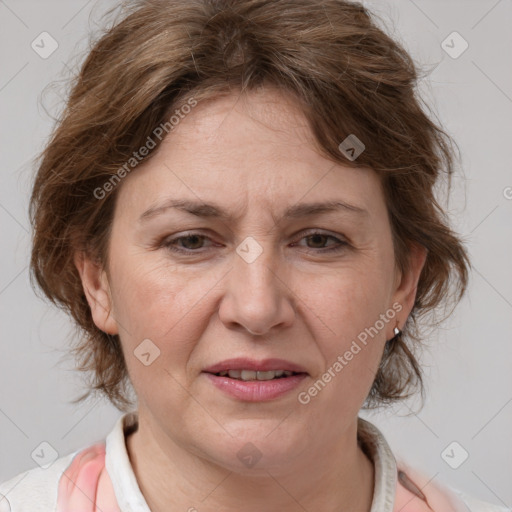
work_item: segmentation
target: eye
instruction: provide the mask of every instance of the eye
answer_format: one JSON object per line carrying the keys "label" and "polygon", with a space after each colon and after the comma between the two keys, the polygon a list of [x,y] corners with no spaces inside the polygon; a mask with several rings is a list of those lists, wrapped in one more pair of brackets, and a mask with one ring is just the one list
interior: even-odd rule
{"label": "eye", "polygon": [[[206,235],[202,235],[197,233],[191,233],[165,241],[161,244],[172,251],[184,253],[198,252],[197,249],[201,249],[202,243],[205,239],[209,239]],[[181,247],[179,244],[181,241]]]}
{"label": "eye", "polygon": [[[203,252],[204,244],[207,240],[211,242],[210,238],[203,234],[191,232],[181,236],[170,239],[164,240],[161,245],[171,251],[178,253],[191,254]],[[306,246],[307,252],[318,252],[323,253],[339,251],[343,250],[348,244],[339,238],[329,234],[314,230],[309,232],[298,240],[313,243],[313,247]],[[330,241],[335,242],[327,247],[323,246]],[[298,243],[293,243],[292,246],[298,246]],[[210,244],[211,248],[214,244]]]}
{"label": "eye", "polygon": [[[315,247],[306,246],[306,249],[315,252],[319,252],[323,253],[343,250],[347,243],[339,238],[329,234],[318,231],[311,231],[300,239],[301,241],[304,240],[312,242]],[[328,247],[318,247],[325,244],[329,239],[335,241],[334,246]]]}

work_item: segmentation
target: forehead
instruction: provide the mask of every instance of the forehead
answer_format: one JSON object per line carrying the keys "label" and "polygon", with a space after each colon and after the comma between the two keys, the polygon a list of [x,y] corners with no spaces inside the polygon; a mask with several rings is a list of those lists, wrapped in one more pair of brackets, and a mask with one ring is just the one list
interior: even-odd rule
{"label": "forehead", "polygon": [[174,197],[199,202],[231,205],[233,212],[253,202],[276,211],[283,211],[298,202],[342,201],[364,209],[377,199],[381,191],[378,176],[370,169],[349,167],[333,161],[320,153],[304,115],[293,98],[273,89],[262,89],[241,95],[234,94],[198,103],[179,123],[164,140],[151,160],[142,165],[123,182],[122,194],[130,196],[130,204],[144,211]]}

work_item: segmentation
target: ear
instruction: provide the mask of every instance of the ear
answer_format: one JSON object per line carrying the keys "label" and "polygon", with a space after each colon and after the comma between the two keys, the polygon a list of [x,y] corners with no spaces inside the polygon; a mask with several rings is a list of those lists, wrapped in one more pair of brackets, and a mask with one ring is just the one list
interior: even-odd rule
{"label": "ear", "polygon": [[400,314],[399,327],[402,329],[406,319],[409,315],[413,308],[416,298],[418,282],[427,257],[428,251],[425,247],[420,244],[414,243],[409,244],[409,269],[402,273],[397,271],[395,282],[396,289],[393,295],[393,303],[397,302],[402,305],[404,311]]}
{"label": "ear", "polygon": [[80,275],[85,295],[88,302],[95,325],[105,333],[114,335],[119,333],[117,322],[112,314],[113,306],[107,274],[100,264],[94,261],[82,252],[76,252],[74,256],[74,263]]}

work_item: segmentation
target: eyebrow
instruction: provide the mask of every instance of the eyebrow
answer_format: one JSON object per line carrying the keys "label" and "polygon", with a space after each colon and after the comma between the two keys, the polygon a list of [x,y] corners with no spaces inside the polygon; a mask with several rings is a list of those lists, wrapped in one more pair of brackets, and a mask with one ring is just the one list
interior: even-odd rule
{"label": "eyebrow", "polygon": [[[184,199],[170,199],[149,208],[139,217],[139,222],[145,221],[162,214],[170,209],[177,209],[202,218],[216,218],[226,221],[232,220],[234,216],[215,203],[209,203]],[[282,219],[296,219],[321,214],[342,211],[360,216],[369,216],[368,211],[358,206],[350,204],[340,200],[334,200],[332,201],[305,203],[289,206],[282,215]]]}

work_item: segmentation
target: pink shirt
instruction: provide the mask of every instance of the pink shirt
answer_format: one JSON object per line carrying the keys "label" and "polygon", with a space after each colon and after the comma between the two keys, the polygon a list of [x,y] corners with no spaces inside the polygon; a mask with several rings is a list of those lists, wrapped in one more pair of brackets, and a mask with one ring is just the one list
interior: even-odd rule
{"label": "pink shirt", "polygon": [[[104,442],[98,443],[73,453],[54,462],[50,468],[34,468],[0,485],[0,512],[46,512],[50,511],[67,512],[151,512],[138,486],[126,449],[125,436],[137,427],[137,413],[128,413],[119,418],[114,428]],[[512,512],[512,509],[483,502],[454,489],[431,480],[402,461],[397,461],[383,435],[371,422],[358,418],[358,438],[362,448],[374,463],[375,483],[371,512]]]}

